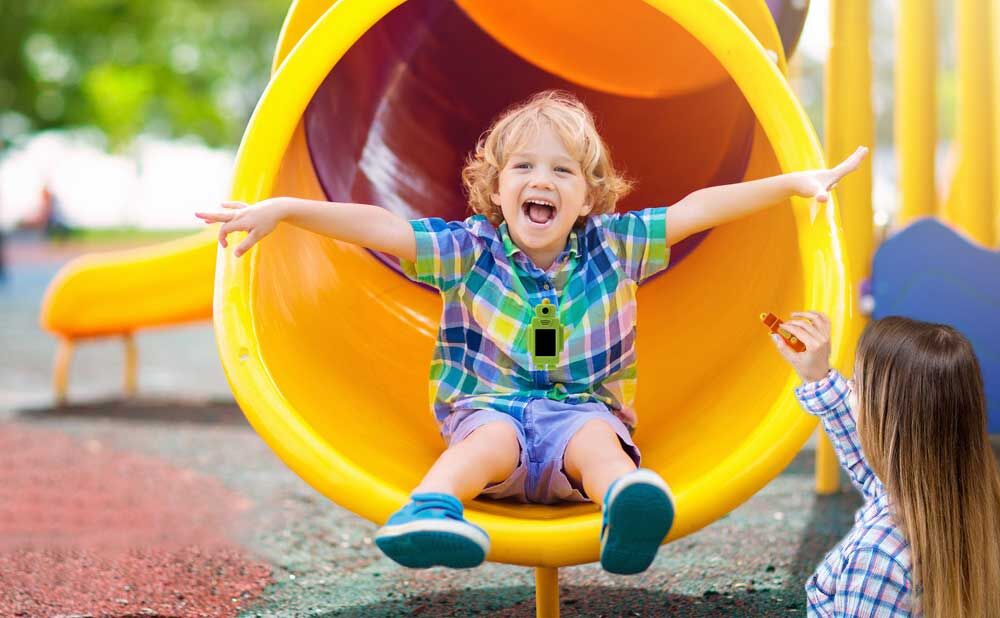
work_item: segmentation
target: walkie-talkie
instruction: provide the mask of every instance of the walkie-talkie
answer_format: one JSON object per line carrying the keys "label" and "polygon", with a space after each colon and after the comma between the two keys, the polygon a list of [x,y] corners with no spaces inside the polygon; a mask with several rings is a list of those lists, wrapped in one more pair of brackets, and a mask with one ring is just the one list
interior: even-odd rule
{"label": "walkie-talkie", "polygon": [[557,362],[559,353],[563,345],[563,331],[556,313],[556,307],[547,299],[543,299],[542,303],[535,307],[535,316],[532,320],[529,336],[529,350],[536,365],[544,367],[554,366]]}
{"label": "walkie-talkie", "polygon": [[766,312],[761,312],[760,317],[763,324],[773,333],[779,334],[785,341],[788,346],[795,351],[800,353],[806,351],[806,347],[804,343],[786,330],[782,328],[783,321],[772,313]]}

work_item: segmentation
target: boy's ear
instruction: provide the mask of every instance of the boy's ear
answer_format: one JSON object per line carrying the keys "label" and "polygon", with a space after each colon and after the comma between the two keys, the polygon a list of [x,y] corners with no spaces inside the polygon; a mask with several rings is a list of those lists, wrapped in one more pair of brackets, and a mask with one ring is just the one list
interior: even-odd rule
{"label": "boy's ear", "polygon": [[588,191],[588,195],[583,205],[581,212],[581,216],[589,215],[594,207],[594,202],[592,196]]}
{"label": "boy's ear", "polygon": [[501,206],[500,197],[499,193],[491,193],[490,198],[492,202],[495,206]]}

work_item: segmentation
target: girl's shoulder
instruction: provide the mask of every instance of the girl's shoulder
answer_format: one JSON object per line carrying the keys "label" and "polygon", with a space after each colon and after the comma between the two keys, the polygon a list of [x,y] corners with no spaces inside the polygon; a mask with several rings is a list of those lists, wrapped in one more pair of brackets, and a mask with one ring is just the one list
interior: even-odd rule
{"label": "girl's shoulder", "polygon": [[880,510],[873,519],[859,522],[849,543],[845,544],[843,552],[843,561],[845,565],[869,564],[871,569],[889,572],[897,571],[905,574],[908,580],[912,565],[909,545],[899,527],[895,524],[888,510]]}

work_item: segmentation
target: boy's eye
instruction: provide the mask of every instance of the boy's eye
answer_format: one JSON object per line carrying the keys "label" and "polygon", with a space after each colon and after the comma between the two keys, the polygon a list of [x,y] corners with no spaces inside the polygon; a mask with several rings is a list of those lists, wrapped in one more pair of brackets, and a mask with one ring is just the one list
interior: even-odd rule
{"label": "boy's eye", "polygon": [[569,168],[563,167],[556,167],[555,170],[556,172],[567,173],[572,173],[572,172]]}
{"label": "boy's eye", "polygon": [[526,169],[531,167],[531,164],[526,162],[521,162],[523,163],[519,163],[514,166],[517,169]]}

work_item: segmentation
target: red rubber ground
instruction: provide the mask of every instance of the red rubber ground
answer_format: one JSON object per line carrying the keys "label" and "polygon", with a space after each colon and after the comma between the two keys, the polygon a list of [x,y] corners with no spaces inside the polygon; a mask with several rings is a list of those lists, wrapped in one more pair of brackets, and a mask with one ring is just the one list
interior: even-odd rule
{"label": "red rubber ground", "polygon": [[230,616],[252,603],[270,581],[270,567],[247,556],[231,538],[248,502],[216,481],[148,457],[111,451],[95,441],[79,443],[66,436],[51,431],[0,426],[0,616],[180,616]]}

